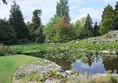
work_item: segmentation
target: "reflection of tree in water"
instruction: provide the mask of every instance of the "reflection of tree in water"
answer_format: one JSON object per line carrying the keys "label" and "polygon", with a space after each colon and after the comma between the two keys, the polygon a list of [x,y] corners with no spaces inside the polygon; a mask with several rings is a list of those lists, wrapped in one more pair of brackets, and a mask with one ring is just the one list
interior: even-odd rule
{"label": "reflection of tree in water", "polygon": [[71,64],[72,66],[73,61],[62,59],[63,60],[57,59],[53,60],[50,60],[56,63],[57,64],[62,67],[63,70],[70,70],[71,68]]}
{"label": "reflection of tree in water", "polygon": [[[105,58],[105,57],[103,57],[103,63],[106,70],[106,71],[111,70],[113,73],[115,70],[117,71],[116,73],[118,73],[118,56],[116,55],[117,57],[114,58],[112,58],[110,56]],[[112,55],[111,55],[112,56]],[[114,55],[113,56],[114,56]]]}
{"label": "reflection of tree in water", "polygon": [[94,53],[90,52],[85,55],[86,56],[81,57],[81,61],[84,63],[87,63],[89,66],[90,68],[93,62],[98,62],[100,58],[101,57],[97,54],[99,53]]}

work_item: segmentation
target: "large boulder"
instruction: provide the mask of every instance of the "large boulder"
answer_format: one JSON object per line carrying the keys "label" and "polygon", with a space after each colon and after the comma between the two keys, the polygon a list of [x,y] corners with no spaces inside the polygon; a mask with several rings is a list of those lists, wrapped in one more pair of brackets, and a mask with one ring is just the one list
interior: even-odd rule
{"label": "large boulder", "polygon": [[34,73],[45,74],[45,75],[49,73],[48,72],[51,70],[60,71],[62,70],[60,66],[59,66],[53,62],[43,59],[44,60],[40,60],[40,61],[29,64],[24,65],[17,69],[14,75],[15,80],[16,79],[19,79],[27,75]]}

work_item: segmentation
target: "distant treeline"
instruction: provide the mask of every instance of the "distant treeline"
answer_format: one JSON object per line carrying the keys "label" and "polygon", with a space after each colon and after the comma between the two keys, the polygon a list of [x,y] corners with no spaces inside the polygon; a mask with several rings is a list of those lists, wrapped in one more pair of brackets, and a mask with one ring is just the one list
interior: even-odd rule
{"label": "distant treeline", "polygon": [[4,19],[0,19],[0,43],[7,44],[15,44],[26,43],[30,43],[34,42],[39,43],[60,43],[67,42],[73,40],[80,39],[97,36],[105,34],[111,30],[118,30],[118,2],[117,2],[114,10],[113,7],[109,5],[107,5],[104,9],[102,16],[101,15],[102,19],[100,23],[95,22],[94,24],[90,15],[89,13],[87,16],[88,17],[83,17],[75,22],[76,23],[70,23],[71,19],[69,15],[69,11],[68,0],[59,0],[61,1],[57,2],[56,8],[56,12],[54,16],[49,21],[46,25],[43,25],[41,22],[41,18],[42,10],[38,9],[34,10],[33,13],[32,20],[25,23],[24,20],[23,15],[19,6],[15,1],[13,1],[13,5],[11,7],[9,20]]}

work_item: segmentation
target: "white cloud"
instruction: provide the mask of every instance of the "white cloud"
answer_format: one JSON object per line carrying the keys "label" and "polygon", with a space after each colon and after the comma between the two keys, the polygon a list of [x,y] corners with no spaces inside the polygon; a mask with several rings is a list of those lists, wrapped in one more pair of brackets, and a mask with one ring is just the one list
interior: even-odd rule
{"label": "white cloud", "polygon": [[80,13],[74,17],[73,22],[74,22],[79,19],[83,17],[86,17],[88,13],[89,15],[90,13],[90,15],[93,20],[93,22],[97,22],[95,21],[100,22],[102,13],[102,10],[99,10],[91,7],[89,8],[83,8],[78,11]]}
{"label": "white cloud", "polygon": [[[19,5],[22,11],[23,15],[25,19],[25,21],[30,21],[32,17],[32,13],[34,9],[40,9],[42,10],[42,14],[41,19],[42,19],[42,23],[44,23],[44,24],[48,22],[50,18],[54,16],[56,8],[56,2],[60,0],[16,0],[16,1]],[[102,10],[100,9],[96,9],[95,5],[96,7],[96,5],[88,3],[89,2],[97,3],[95,4],[102,2],[100,3],[104,2],[102,3],[106,2],[106,3],[110,2],[108,3],[112,2],[116,2],[118,0],[103,0],[105,1],[96,0],[92,1],[88,0],[69,0],[70,14],[70,15],[72,22],[74,22],[82,17],[88,16],[86,15],[89,13],[93,19],[93,21],[100,21],[103,8]],[[9,18],[9,13],[10,15],[9,11],[12,4],[12,1],[14,0],[6,0],[8,1],[8,5],[5,5],[1,4],[0,7],[0,18]]]}
{"label": "white cloud", "polygon": [[[24,0],[16,0],[17,3],[20,7],[22,11],[25,21],[29,21],[28,20],[30,21],[32,17],[32,13],[34,9],[41,9],[42,10],[42,14],[41,19],[42,17],[42,22],[45,23],[52,17],[54,16],[55,12],[56,2],[59,0],[28,0],[30,1]],[[0,18],[9,18],[10,11],[9,13],[9,11],[12,4],[12,1],[8,0],[8,5],[2,5],[4,4],[0,5]]]}

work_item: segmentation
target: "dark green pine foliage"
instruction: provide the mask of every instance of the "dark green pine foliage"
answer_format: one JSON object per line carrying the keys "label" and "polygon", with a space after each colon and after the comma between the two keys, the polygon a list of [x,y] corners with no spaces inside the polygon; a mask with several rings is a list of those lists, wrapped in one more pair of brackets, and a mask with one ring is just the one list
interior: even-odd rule
{"label": "dark green pine foliage", "polygon": [[32,20],[34,30],[35,30],[39,27],[41,26],[41,17],[40,19],[41,14],[41,10],[37,10],[39,9],[35,10],[34,9]]}
{"label": "dark green pine foliage", "polygon": [[115,16],[114,16],[112,25],[114,30],[118,30],[118,3],[117,1],[115,8],[114,13],[115,11]]}
{"label": "dark green pine foliage", "polygon": [[63,18],[61,17],[66,17],[66,18],[69,22],[71,20],[69,16],[69,11],[68,0],[59,0],[61,1],[57,2],[56,11],[56,15],[54,16],[58,17]]}
{"label": "dark green pine foliage", "polygon": [[31,37],[32,35],[32,40],[37,43],[44,43],[44,39],[43,30],[44,26],[41,24],[41,17],[40,19],[41,14],[41,10],[36,9],[35,11],[34,9],[32,20],[32,28],[33,28],[31,33],[32,33]]}
{"label": "dark green pine foliage", "polygon": [[8,21],[4,19],[5,20],[1,20],[0,18],[0,43],[7,44],[12,44],[16,43],[16,33],[13,28],[9,23]]}
{"label": "dark green pine foliage", "polygon": [[25,24],[23,16],[21,11],[19,5],[18,6],[14,0],[12,7],[11,5],[11,7],[10,14],[11,12],[9,20],[10,21],[10,25],[12,25],[12,26],[16,32],[16,35],[18,39],[23,38],[27,38],[29,34],[29,32]]}
{"label": "dark green pine foliage", "polygon": [[96,21],[93,28],[93,35],[95,36],[99,36],[100,35],[99,32],[99,27],[100,27]]}
{"label": "dark green pine foliage", "polygon": [[104,34],[111,30],[113,30],[112,23],[114,16],[114,11],[112,7],[113,6],[107,5],[104,9],[102,17],[101,25],[99,31],[102,36]]}
{"label": "dark green pine foliage", "polygon": [[92,23],[93,25],[92,20],[89,14],[88,14],[86,18],[85,25],[83,29],[83,37],[92,37],[93,35],[93,31],[92,33],[93,27]]}

